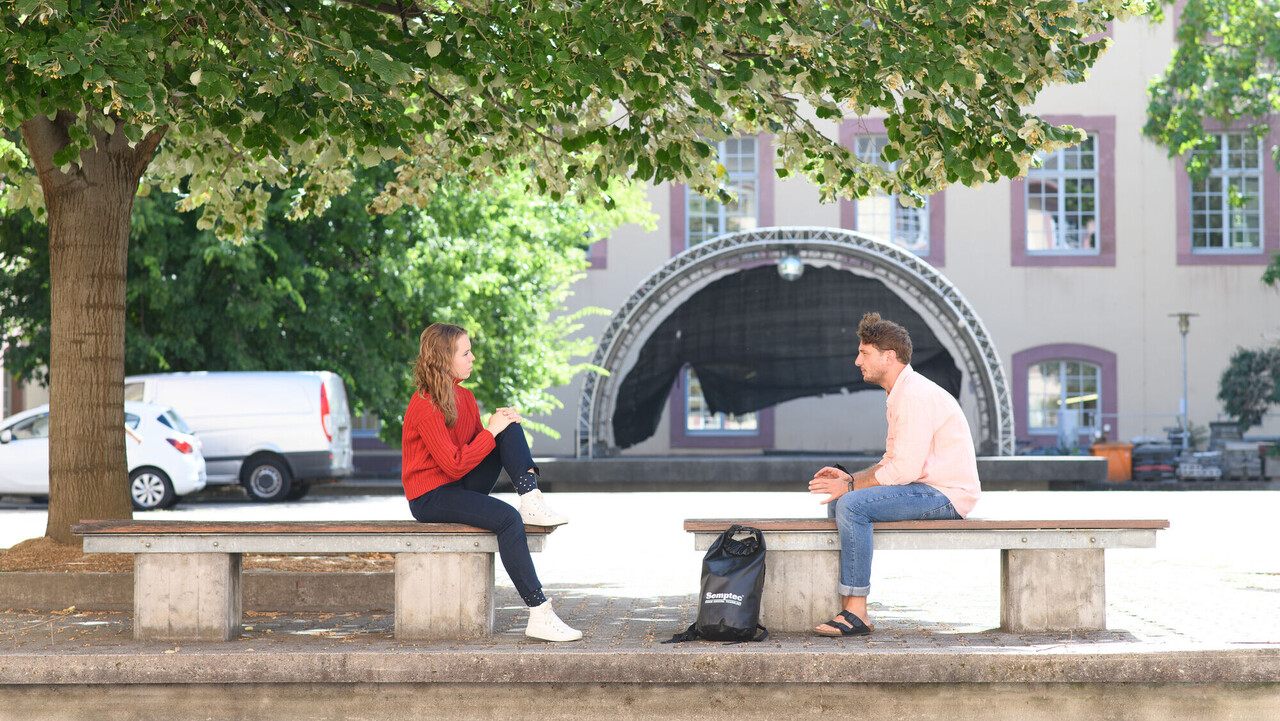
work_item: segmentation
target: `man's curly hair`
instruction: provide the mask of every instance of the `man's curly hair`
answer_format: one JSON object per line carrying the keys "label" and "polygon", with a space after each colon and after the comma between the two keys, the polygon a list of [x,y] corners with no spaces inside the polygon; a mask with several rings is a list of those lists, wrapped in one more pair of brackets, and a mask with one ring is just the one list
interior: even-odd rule
{"label": "man's curly hair", "polygon": [[861,319],[858,330],[858,337],[862,344],[871,345],[882,351],[893,350],[899,361],[905,364],[909,364],[912,356],[912,343],[908,332],[904,327],[894,322],[882,319],[879,313],[866,313]]}

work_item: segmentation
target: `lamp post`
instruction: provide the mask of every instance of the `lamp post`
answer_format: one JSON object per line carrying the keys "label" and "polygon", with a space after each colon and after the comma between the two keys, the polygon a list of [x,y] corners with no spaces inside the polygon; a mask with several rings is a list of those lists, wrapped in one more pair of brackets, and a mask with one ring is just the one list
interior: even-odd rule
{"label": "lamp post", "polygon": [[1190,433],[1188,405],[1187,378],[1187,336],[1189,328],[1189,319],[1199,314],[1189,312],[1170,313],[1169,317],[1178,317],[1178,326],[1182,341],[1182,395],[1180,405],[1182,450],[1186,451],[1189,445]]}

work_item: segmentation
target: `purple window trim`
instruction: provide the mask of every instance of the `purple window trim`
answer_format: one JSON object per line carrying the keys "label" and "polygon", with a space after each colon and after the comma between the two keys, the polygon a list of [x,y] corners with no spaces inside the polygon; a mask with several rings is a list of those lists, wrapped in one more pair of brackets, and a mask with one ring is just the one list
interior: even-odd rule
{"label": "purple window trim", "polygon": [[[1280,251],[1280,173],[1266,149],[1280,143],[1280,122],[1273,122],[1271,132],[1262,140],[1262,220],[1263,230],[1262,245],[1257,252],[1241,251],[1228,252],[1196,251],[1192,249],[1190,219],[1190,178],[1186,170],[1185,156],[1176,158],[1176,194],[1177,236],[1176,241],[1177,265],[1267,265],[1276,251]],[[1213,119],[1205,119],[1202,124],[1207,132],[1226,132],[1244,128],[1245,123],[1225,124]],[[1272,120],[1280,121],[1280,115],[1275,115]]]}
{"label": "purple window trim", "polygon": [[757,412],[758,418],[758,428],[756,433],[727,433],[719,436],[713,432],[690,433],[685,429],[686,411],[685,390],[683,381],[685,372],[682,368],[672,388],[668,405],[670,425],[669,444],[671,448],[728,448],[761,449],[773,448],[775,444],[774,407],[765,408]]}
{"label": "purple window trim", "polygon": [[[764,133],[757,136],[757,200],[758,206],[757,227],[772,227],[775,223],[775,155],[772,134]],[[687,185],[672,182],[669,186],[669,223],[670,253],[672,258],[687,249]]]}
{"label": "purple window trim", "polygon": [[[1071,360],[1088,362],[1099,366],[1102,389],[1099,413],[1103,423],[1110,417],[1112,429],[1108,437],[1121,439],[1119,420],[1114,416],[1118,412],[1117,393],[1117,355],[1102,348],[1080,344],[1049,344],[1026,349],[1014,354],[1011,361],[1012,383],[1012,398],[1016,438],[1020,442],[1030,442],[1034,445],[1052,445],[1056,440],[1056,436],[1031,433],[1028,426],[1028,371],[1030,366],[1041,362],[1057,360]],[[1089,432],[1079,435],[1082,442],[1089,442]]]}
{"label": "purple window trim", "polygon": [[1091,35],[1085,37],[1083,42],[1092,43],[1103,38],[1114,38],[1114,31],[1115,21],[1109,21],[1104,32]]}
{"label": "purple window trim", "polygon": [[[929,196],[929,253],[918,257],[937,269],[945,266],[945,213],[946,209],[945,190]],[[842,146],[853,151],[855,140],[859,137],[886,134],[883,118],[861,118],[842,122],[839,132],[839,141]],[[856,201],[842,198],[839,203],[841,229],[857,231]]]}
{"label": "purple window trim", "polygon": [[602,270],[607,268],[608,238],[590,244],[590,256],[588,270]]}
{"label": "purple window trim", "polygon": [[1096,136],[1096,144],[1098,179],[1098,249],[1096,253],[1033,253],[1026,250],[1026,178],[1011,180],[1011,266],[1061,266],[1114,267],[1116,263],[1115,242],[1116,192],[1115,168],[1116,122],[1113,116],[1045,115],[1041,118],[1055,125],[1070,124]]}

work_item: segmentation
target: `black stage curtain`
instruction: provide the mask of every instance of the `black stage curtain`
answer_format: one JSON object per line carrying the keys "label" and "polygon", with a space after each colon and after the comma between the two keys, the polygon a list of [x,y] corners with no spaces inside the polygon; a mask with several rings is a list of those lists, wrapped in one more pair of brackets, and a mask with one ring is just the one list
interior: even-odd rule
{"label": "black stage curtain", "polygon": [[913,341],[912,367],[959,398],[962,376],[953,359],[918,314],[881,281],[837,269],[806,266],[802,279],[785,282],[772,264],[739,272],[711,283],[689,299],[659,326],[643,345],[636,363],[621,384],[612,422],[618,448],[630,447],[653,435],[678,373],[687,363],[694,368],[712,412],[749,413],[795,398],[879,388],[863,381],[861,372],[854,364],[858,350],[857,327],[864,312],[875,312],[906,327]]}

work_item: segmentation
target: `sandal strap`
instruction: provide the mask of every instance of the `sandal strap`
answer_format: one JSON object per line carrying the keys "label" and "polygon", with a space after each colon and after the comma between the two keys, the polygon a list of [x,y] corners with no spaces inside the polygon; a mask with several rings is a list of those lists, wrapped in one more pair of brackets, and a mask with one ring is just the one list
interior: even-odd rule
{"label": "sandal strap", "polygon": [[842,610],[838,615],[844,618],[849,623],[841,625],[847,625],[850,631],[851,632],[860,627],[870,630],[871,627],[864,622],[855,614],[847,610]]}
{"label": "sandal strap", "polygon": [[[848,622],[847,611],[841,611],[835,618],[828,622],[828,625],[846,634],[854,629],[854,626]],[[841,621],[842,617],[845,621]]]}

